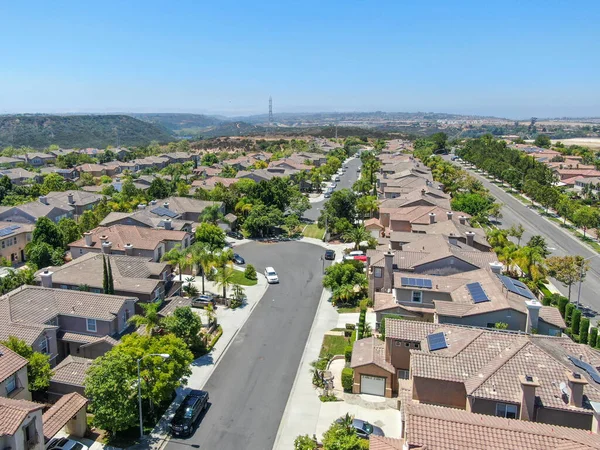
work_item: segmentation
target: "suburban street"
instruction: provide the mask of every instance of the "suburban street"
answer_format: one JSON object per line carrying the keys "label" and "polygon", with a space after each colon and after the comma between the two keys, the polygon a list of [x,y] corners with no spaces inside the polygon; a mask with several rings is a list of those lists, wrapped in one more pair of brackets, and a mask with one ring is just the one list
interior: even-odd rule
{"label": "suburban street", "polygon": [[210,394],[210,406],[193,436],[186,439],[172,439],[166,447],[171,450],[179,450],[191,447],[214,450],[247,449],[263,450],[272,448],[286,404],[305,346],[322,291],[322,261],[323,247],[293,241],[272,244],[253,242],[240,246],[236,250],[261,273],[267,265],[274,267],[278,274],[280,283],[269,287],[264,296],[219,363],[204,388]]}
{"label": "suburban street", "polygon": [[[361,162],[360,158],[353,158],[347,163],[348,169],[345,173],[340,176],[340,182],[338,182],[335,191],[346,188],[351,188],[354,183],[358,178],[357,169],[361,166]],[[323,201],[312,203],[311,208],[304,213],[304,218],[314,221],[318,220],[322,208],[324,204],[328,199],[324,199]]]}
{"label": "suburban street", "polygon": [[[540,235],[544,237],[552,254],[556,256],[575,255],[580,255],[587,258],[598,254],[569,233],[543,217],[533,210],[524,205],[512,196],[486,178],[470,170],[471,174],[481,181],[484,185],[499,202],[503,203],[502,213],[503,217],[499,221],[502,228],[508,228],[513,225],[522,224],[525,229],[521,244],[525,243],[534,235]],[[590,308],[597,313],[600,309],[600,297],[594,294],[600,292],[600,257],[589,260],[590,268],[582,284],[581,297],[581,304]],[[557,281],[553,280],[555,286],[566,296],[568,292],[567,288]],[[578,284],[572,286],[571,300],[575,302],[577,298]],[[450,156],[443,157],[449,160]]]}

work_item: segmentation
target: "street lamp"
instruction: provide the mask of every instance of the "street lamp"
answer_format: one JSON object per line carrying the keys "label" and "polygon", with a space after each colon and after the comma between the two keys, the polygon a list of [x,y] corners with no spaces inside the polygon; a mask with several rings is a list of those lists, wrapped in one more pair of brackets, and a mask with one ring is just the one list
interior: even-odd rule
{"label": "street lamp", "polygon": [[597,257],[600,256],[600,254],[597,254],[590,257],[586,258],[581,261],[580,276],[578,291],[577,303],[576,304],[577,309],[579,309],[580,299],[582,284],[584,273],[583,274],[585,264],[583,264],[587,261]]}
{"label": "street lamp", "polygon": [[140,363],[144,358],[152,356],[158,356],[166,359],[170,357],[170,355],[165,353],[159,354],[150,354],[146,355],[141,358],[137,359],[137,364],[138,386],[138,396],[139,416],[140,434],[140,438],[143,438],[144,434],[143,427],[142,408],[141,393],[141,384],[140,367]]}

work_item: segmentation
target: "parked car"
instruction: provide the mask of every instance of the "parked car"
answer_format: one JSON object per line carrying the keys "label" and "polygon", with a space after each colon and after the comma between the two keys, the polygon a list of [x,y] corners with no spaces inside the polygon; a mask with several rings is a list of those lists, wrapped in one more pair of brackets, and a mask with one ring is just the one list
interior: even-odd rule
{"label": "parked car", "polygon": [[[382,429],[369,423],[369,422],[358,419],[352,419],[352,425],[356,432],[359,437],[365,439],[369,439],[370,435],[380,436],[384,437],[385,435]],[[343,422],[343,418],[337,420],[338,424]]]}
{"label": "parked car", "polygon": [[280,283],[279,282],[278,276],[273,267],[266,267],[264,273],[265,277],[267,278],[267,282],[270,284],[276,283]]}
{"label": "parked car", "polygon": [[243,239],[243,235],[239,232],[235,231],[229,231],[228,233],[227,231],[227,236],[231,237],[232,238],[240,240]]}
{"label": "parked car", "polygon": [[236,264],[241,265],[245,264],[245,262],[244,258],[239,255],[240,254],[234,253],[233,256],[233,260]]}
{"label": "parked car", "polygon": [[335,251],[329,249],[325,251],[325,256],[323,257],[327,260],[335,260]]}
{"label": "parked car", "polygon": [[324,198],[329,198],[331,197],[331,193],[329,192],[325,192],[324,194]]}
{"label": "parked car", "polygon": [[364,255],[364,252],[360,250],[356,250],[349,252],[348,256],[360,256]]}
{"label": "parked car", "polygon": [[87,446],[77,441],[71,439],[63,438],[52,438],[46,445],[46,450],[88,450]]}
{"label": "parked car", "polygon": [[340,176],[336,176],[335,179],[336,182],[340,182]]}
{"label": "parked car", "polygon": [[201,414],[208,406],[209,395],[208,392],[199,390],[192,390],[183,401],[176,412],[170,424],[170,428],[173,435],[178,436],[190,436],[193,432],[195,426],[199,420]]}
{"label": "parked car", "polygon": [[212,304],[214,308],[215,304],[215,300],[212,294],[203,294],[196,297],[191,300],[191,306],[194,307],[204,308],[209,305],[207,304]]}

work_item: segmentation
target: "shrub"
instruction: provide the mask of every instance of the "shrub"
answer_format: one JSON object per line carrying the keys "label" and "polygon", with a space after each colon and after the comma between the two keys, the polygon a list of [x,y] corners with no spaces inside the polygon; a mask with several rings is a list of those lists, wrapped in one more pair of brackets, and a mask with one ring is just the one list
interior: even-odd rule
{"label": "shrub", "polygon": [[352,354],[353,347],[351,346],[346,346],[345,349],[345,361],[350,363]]}
{"label": "shrub", "polygon": [[574,334],[580,334],[581,315],[581,311],[578,309],[574,309],[572,313],[571,323],[571,327]]}
{"label": "shrub", "polygon": [[564,330],[564,334],[565,334],[570,337],[572,337],[572,329],[569,327],[568,327]]}
{"label": "shrub", "polygon": [[569,305],[569,302],[568,298],[564,297],[560,297],[558,303],[558,308],[563,318],[567,317],[565,315],[566,311],[565,310],[568,303]]}
{"label": "shrub", "polygon": [[341,374],[342,382],[342,386],[345,392],[351,392],[352,390],[353,385],[354,381],[354,373],[353,369],[349,368],[344,368],[342,371],[342,376]]}
{"label": "shrub", "polygon": [[542,304],[545,306],[551,306],[552,304],[552,298],[547,296],[544,296],[542,299]]}
{"label": "shrub", "polygon": [[571,323],[572,313],[575,306],[573,303],[569,303],[566,305],[565,312],[565,321],[570,327]]}
{"label": "shrub", "polygon": [[333,394],[329,394],[331,395],[320,395],[319,397],[322,403],[323,402],[332,402],[339,401],[339,399]]}
{"label": "shrub", "polygon": [[300,435],[295,439],[294,444],[294,450],[315,450],[318,448],[316,440],[312,438],[307,435]]}
{"label": "shrub", "polygon": [[587,317],[583,317],[581,320],[580,325],[579,337],[580,336],[579,342],[585,345],[588,341],[588,337],[590,321]]}
{"label": "shrub", "polygon": [[597,344],[598,330],[596,327],[592,327],[590,331],[589,336],[588,342],[590,347],[596,347]]}
{"label": "shrub", "polygon": [[346,329],[349,330],[354,330],[356,327],[356,325],[352,323],[346,323],[345,326]]}
{"label": "shrub", "polygon": [[250,280],[255,280],[257,279],[257,275],[256,270],[252,264],[248,264],[245,269],[244,273],[245,277],[246,278]]}

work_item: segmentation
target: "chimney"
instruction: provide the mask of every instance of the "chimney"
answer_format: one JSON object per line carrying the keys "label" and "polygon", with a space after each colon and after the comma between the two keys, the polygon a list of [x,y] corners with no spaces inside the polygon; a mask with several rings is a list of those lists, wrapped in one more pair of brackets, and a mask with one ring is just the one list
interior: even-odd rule
{"label": "chimney", "polygon": [[593,410],[592,426],[592,430],[591,430],[593,434],[600,434],[600,402],[590,401],[590,404]]}
{"label": "chimney", "polygon": [[426,190],[424,189],[421,190],[421,194],[423,197],[426,193]]}
{"label": "chimney", "polygon": [[474,239],[475,233],[470,231],[465,233],[466,237],[467,245],[473,247],[474,243]]}
{"label": "chimney", "polygon": [[164,229],[167,230],[171,230],[172,228],[172,220],[168,218],[163,221],[164,225]]}
{"label": "chimney", "polygon": [[535,394],[536,388],[540,387],[539,378],[528,375],[520,375],[519,379],[521,387],[521,399],[520,420],[535,421]]}
{"label": "chimney", "polygon": [[489,263],[490,269],[492,273],[497,274],[501,274],[503,269],[503,264],[499,262],[491,262],[493,263]]}
{"label": "chimney", "polygon": [[385,262],[383,278],[383,288],[385,292],[389,289],[393,289],[394,285],[393,278],[393,262],[394,254],[390,249],[384,254]]}
{"label": "chimney", "polygon": [[108,240],[108,236],[104,235],[101,235],[99,238],[102,244],[106,242]]}
{"label": "chimney", "polygon": [[169,202],[164,202],[163,205],[164,208],[169,209]]}
{"label": "chimney", "polygon": [[447,211],[447,218],[448,220],[452,220],[453,216],[453,212],[451,211]]}
{"label": "chimney", "polygon": [[133,245],[130,243],[126,243],[124,247],[125,252],[127,256],[133,256]]}
{"label": "chimney", "polygon": [[539,314],[539,310],[542,308],[542,304],[536,299],[532,299],[525,302],[527,308],[527,312],[526,333],[532,333],[534,329],[537,329],[538,325]]}
{"label": "chimney", "polygon": [[40,275],[41,281],[42,288],[43,287],[48,288],[52,288],[52,275],[54,274],[47,269],[43,271],[44,272]]}
{"label": "chimney", "polygon": [[142,203],[143,204],[139,204],[137,207],[138,210],[144,210],[146,206],[146,205]]}
{"label": "chimney", "polygon": [[84,233],[85,241],[85,245],[88,246],[92,246],[93,242],[93,236],[91,232],[86,232]]}
{"label": "chimney", "polygon": [[456,236],[452,233],[450,233],[449,236],[449,243],[452,245],[458,245],[458,240]]}
{"label": "chimney", "polygon": [[74,197],[73,193],[69,193],[68,196],[68,202],[69,204],[73,204],[75,203],[74,198]]}
{"label": "chimney", "polygon": [[436,221],[436,214],[434,213],[429,213],[429,222],[430,224],[434,224]]}
{"label": "chimney", "polygon": [[102,243],[102,253],[107,254],[111,254],[112,244],[111,242],[107,241]]}
{"label": "chimney", "polygon": [[582,374],[575,372],[566,372],[567,377],[568,385],[570,391],[569,400],[569,406],[582,407],[583,393],[584,386],[588,384],[585,378],[580,375]]}
{"label": "chimney", "polygon": [[157,200],[151,200],[150,203],[151,205],[155,205],[157,204]]}
{"label": "chimney", "polygon": [[466,216],[462,215],[460,217],[459,215],[459,220],[460,224],[465,225],[466,223]]}
{"label": "chimney", "polygon": [[46,196],[39,196],[39,201],[43,204],[48,205],[48,201]]}

